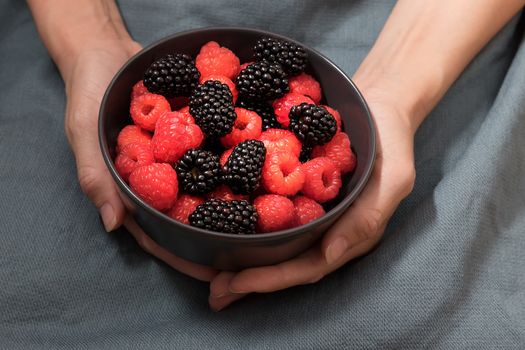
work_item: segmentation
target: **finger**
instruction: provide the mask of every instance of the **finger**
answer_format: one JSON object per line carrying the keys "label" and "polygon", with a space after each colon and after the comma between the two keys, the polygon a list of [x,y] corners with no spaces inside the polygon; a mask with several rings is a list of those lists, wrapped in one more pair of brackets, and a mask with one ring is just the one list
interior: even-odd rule
{"label": "finger", "polygon": [[236,274],[232,272],[224,271],[218,274],[210,283],[210,293],[208,301],[211,309],[215,311],[219,311],[223,309],[235,301],[243,298],[246,294],[239,293],[235,294],[231,293],[229,289],[229,285],[231,280]]}
{"label": "finger", "polygon": [[217,275],[218,271],[210,267],[194,263],[176,256],[165,249],[152,240],[142,229],[130,215],[127,215],[124,221],[124,225],[133,236],[142,248],[149,253],[163,261],[171,267],[180,272],[199,280],[209,282]]}

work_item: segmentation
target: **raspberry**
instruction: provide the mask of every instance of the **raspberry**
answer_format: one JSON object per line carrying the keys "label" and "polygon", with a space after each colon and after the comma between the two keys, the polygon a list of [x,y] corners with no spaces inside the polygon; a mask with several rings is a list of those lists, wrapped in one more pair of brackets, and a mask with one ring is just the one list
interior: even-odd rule
{"label": "raspberry", "polygon": [[280,65],[270,63],[265,61],[261,61],[249,65],[239,73],[235,81],[240,96],[247,98],[258,100],[268,100],[280,97],[289,91],[287,76]]}
{"label": "raspberry", "polygon": [[137,97],[147,93],[150,93],[144,85],[143,80],[140,80],[133,86],[132,91],[131,98],[132,100]]}
{"label": "raspberry", "polygon": [[234,193],[249,194],[258,188],[261,176],[262,168],[265,160],[266,152],[263,142],[255,140],[248,140],[242,142],[235,146],[223,169],[223,181],[232,189]]}
{"label": "raspberry", "polygon": [[299,157],[301,150],[301,142],[297,138],[292,132],[288,130],[278,129],[269,129],[261,133],[259,140],[263,142],[266,148],[268,153],[283,151],[290,152]]}
{"label": "raspberry", "polygon": [[310,160],[302,165],[306,176],[302,191],[304,195],[320,203],[326,202],[336,197],[337,196],[342,185],[341,176],[340,172],[332,161],[326,157],[321,157]]}
{"label": "raspberry", "polygon": [[287,73],[291,75],[297,75],[305,69],[308,55],[302,47],[294,43],[287,41],[268,37],[259,39],[254,47],[255,56],[257,60],[263,60],[280,64]]}
{"label": "raspberry", "polygon": [[315,104],[309,97],[299,94],[291,92],[278,99],[273,102],[273,106],[277,121],[285,128],[289,128],[290,121],[289,117],[290,111],[293,106],[297,106],[302,103]]}
{"label": "raspberry", "polygon": [[217,186],[220,179],[220,169],[218,157],[211,152],[199,149],[189,149],[177,163],[176,168],[179,183],[181,190],[191,194],[201,194],[209,192]]}
{"label": "raspberry", "polygon": [[259,101],[247,99],[239,99],[237,102],[237,106],[250,110],[256,113],[261,117],[262,121],[262,130],[264,131],[270,128],[281,128],[281,124],[277,122],[275,114],[272,106],[266,101]]}
{"label": "raspberry", "polygon": [[342,130],[342,122],[340,114],[338,111],[328,106],[324,105],[320,106],[324,108],[335,118],[337,125],[337,130],[340,131]]}
{"label": "raspberry", "polygon": [[291,200],[283,196],[272,194],[268,194],[257,197],[254,201],[254,206],[258,215],[257,228],[257,232],[263,232],[261,233],[271,232],[288,229],[293,226],[295,217],[294,214],[294,206]]}
{"label": "raspberry", "polygon": [[202,76],[218,75],[222,75],[232,79],[236,77],[240,70],[240,63],[239,59],[232,51],[225,47],[221,47],[217,42],[211,41],[202,46],[196,58],[196,66]]}
{"label": "raspberry", "polygon": [[228,86],[232,95],[233,99],[233,104],[235,104],[237,100],[238,96],[238,92],[236,87],[232,80],[229,78],[225,76],[219,75],[209,75],[211,76],[201,77],[200,82],[201,85],[207,81],[217,81]]}
{"label": "raspberry", "polygon": [[301,73],[300,75],[293,77],[289,78],[289,85],[291,93],[296,93],[307,96],[312,99],[315,104],[319,104],[322,98],[322,94],[320,85],[312,76],[305,73]]}
{"label": "raspberry", "polygon": [[196,210],[197,206],[205,202],[203,198],[186,194],[182,194],[176,201],[172,208],[168,211],[167,215],[172,218],[180,222],[185,224],[189,224],[189,216]]}
{"label": "raspberry", "polygon": [[278,152],[268,154],[262,172],[262,182],[265,188],[268,192],[286,196],[291,196],[296,194],[302,187],[305,180],[305,176],[302,165],[297,156],[289,152]]}
{"label": "raspberry", "polygon": [[134,123],[145,130],[154,131],[156,123],[159,117],[165,113],[170,111],[170,104],[163,96],[155,94],[147,93],[132,99],[130,107],[130,113]]}
{"label": "raspberry", "polygon": [[308,223],[318,218],[322,217],[325,213],[325,211],[321,205],[315,201],[307,197],[303,196],[296,196],[293,200],[295,211],[295,222],[294,226],[300,226]]}
{"label": "raspberry", "polygon": [[120,151],[115,160],[115,166],[120,176],[127,182],[132,171],[141,166],[148,165],[154,163],[154,158],[153,153],[149,144],[137,142],[126,144]]}
{"label": "raspberry", "polygon": [[234,194],[231,189],[227,186],[223,184],[221,184],[213,191],[207,194],[207,198],[210,199],[218,199],[226,201],[237,200],[248,200],[250,196],[246,195],[238,194]]}
{"label": "raspberry", "polygon": [[331,141],[326,144],[321,146],[317,146],[313,149],[312,156],[313,158],[322,157],[327,157],[332,160],[341,173],[344,174],[353,171],[356,165],[356,158],[351,149],[351,144],[347,134],[342,132],[339,132],[333,137]]}
{"label": "raspberry", "polygon": [[223,146],[227,148],[231,148],[235,146],[239,143],[246,140],[251,139],[257,139],[261,135],[262,129],[262,121],[260,117],[256,113],[246,109],[242,108],[235,108],[235,112],[237,116],[234,124],[233,129],[228,135],[224,136],[220,139]]}
{"label": "raspberry", "polygon": [[201,228],[217,232],[240,234],[250,234],[255,232],[255,226],[257,222],[258,215],[254,207],[249,202],[242,200],[225,201],[212,199],[198,206],[194,212],[190,215],[189,219],[190,225]]}
{"label": "raspberry", "polygon": [[337,131],[337,125],[333,116],[322,107],[311,104],[302,103],[298,106],[294,106],[290,111],[290,123],[289,128],[304,145],[312,146],[325,144],[331,140]]}
{"label": "raspberry", "polygon": [[129,183],[133,191],[147,203],[158,210],[165,210],[171,208],[177,197],[178,187],[177,175],[174,169],[169,164],[163,163],[155,163],[139,167],[132,172],[129,177]]}
{"label": "raspberry", "polygon": [[240,70],[242,70],[246,68],[248,66],[256,62],[252,61],[251,62],[247,62],[240,65]]}
{"label": "raspberry", "polygon": [[225,151],[224,152],[221,156],[219,161],[222,168],[223,167],[224,167],[227,161],[233,150],[233,148],[232,148]]}
{"label": "raspberry", "polygon": [[171,110],[178,110],[188,106],[189,100],[190,99],[186,96],[176,96],[169,99],[168,100],[169,104],[170,102]]}
{"label": "raspberry", "polygon": [[190,118],[189,121],[190,119],[192,123],[196,123],[195,122],[192,115],[190,114],[189,110],[189,106],[186,106],[182,108],[177,111],[182,114],[183,114],[185,118]]}
{"label": "raspberry", "polygon": [[191,57],[185,54],[177,54],[173,55],[169,54],[155,60],[146,71],[144,77],[144,84],[150,92],[162,95],[166,97],[172,97],[180,95],[187,95],[197,86],[200,75]]}
{"label": "raspberry", "polygon": [[136,142],[146,144],[149,146],[151,142],[151,136],[148,132],[143,130],[139,127],[135,125],[128,125],[123,128],[120,132],[117,138],[117,152],[120,152],[127,144]]}
{"label": "raspberry", "polygon": [[155,132],[152,139],[152,149],[156,160],[160,162],[173,163],[179,160],[186,151],[192,148],[198,148],[204,139],[204,135],[198,126],[192,122],[191,116],[187,116],[178,112],[168,112],[159,118]]}

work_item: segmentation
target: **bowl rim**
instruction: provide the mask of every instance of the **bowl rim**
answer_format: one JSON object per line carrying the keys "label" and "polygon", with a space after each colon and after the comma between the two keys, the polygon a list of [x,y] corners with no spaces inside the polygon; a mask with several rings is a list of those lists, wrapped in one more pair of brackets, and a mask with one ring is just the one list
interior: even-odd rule
{"label": "bowl rim", "polygon": [[[286,239],[309,232],[313,227],[324,223],[350,206],[364,188],[370,177],[375,163],[376,153],[376,128],[372,114],[362,94],[349,76],[326,56],[314,49],[286,36],[259,29],[246,27],[209,26],[178,32],[164,37],[150,44],[132,56],[118,71],[114,76],[107,87],[100,105],[98,123],[98,131],[99,143],[103,158],[114,180],[122,191],[139,206],[150,214],[168,222],[181,230],[189,230],[194,234],[214,237],[226,241],[240,241],[256,243],[278,239]],[[104,138],[105,134],[105,107],[111,90],[121,74],[141,56],[161,44],[178,37],[204,32],[212,32],[214,31],[249,32],[263,36],[268,36],[296,43],[328,63],[333,68],[350,84],[357,93],[357,98],[364,108],[368,125],[370,129],[370,145],[368,159],[370,160],[366,166],[363,174],[349,194],[330,210],[321,217],[301,226],[269,233],[241,235],[211,231],[184,224],[153,208],[134,193],[128,185],[117,172],[110,155],[107,142]]]}

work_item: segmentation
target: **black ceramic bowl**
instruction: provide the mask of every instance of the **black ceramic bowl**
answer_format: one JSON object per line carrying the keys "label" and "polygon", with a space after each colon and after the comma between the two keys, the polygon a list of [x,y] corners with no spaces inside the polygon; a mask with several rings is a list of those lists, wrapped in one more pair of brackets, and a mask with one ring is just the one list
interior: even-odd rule
{"label": "black ceramic bowl", "polygon": [[357,197],[365,185],[371,173],[375,157],[375,130],[373,121],[365,101],[352,81],[333,63],[316,51],[306,47],[310,62],[306,72],[315,76],[322,86],[325,103],[339,111],[352,143],[352,147],[357,156],[357,166],[354,172],[346,176],[339,196],[328,204],[326,215],[308,224],[295,228],[272,233],[247,235],[236,235],[213,232],[189,226],[176,221],[154,209],[132,192],[130,188],[117,173],[113,162],[117,137],[119,132],[124,126],[132,123],[129,116],[130,94],[133,85],[142,78],[145,71],[154,59],[169,53],[185,53],[195,57],[202,45],[211,40],[215,41],[235,52],[243,63],[252,59],[252,52],[251,48],[260,37],[267,36],[284,38],[275,34],[258,30],[243,28],[205,28],[176,34],[163,39],[141,51],[127,62],[112,80],[106,92],[101,105],[99,120],[99,134],[102,153],[110,172],[121,191],[121,195],[128,209],[145,232],[156,242],[174,254],[187,260],[221,269],[231,270],[278,263],[293,257],[310,247],[337,219]]}

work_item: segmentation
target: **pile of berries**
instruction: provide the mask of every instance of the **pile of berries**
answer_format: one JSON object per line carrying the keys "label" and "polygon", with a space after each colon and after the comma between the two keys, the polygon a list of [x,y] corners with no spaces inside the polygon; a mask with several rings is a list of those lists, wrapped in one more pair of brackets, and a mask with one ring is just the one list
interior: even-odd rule
{"label": "pile of berries", "polygon": [[304,72],[308,62],[307,54],[303,48],[293,43],[272,38],[262,38],[253,46],[253,61],[243,64],[231,50],[212,41],[204,44],[195,60],[185,54],[172,54],[156,59],[145,72],[143,79],[134,85],[131,94],[130,114],[133,124],[125,126],[118,135],[115,165],[118,172],[136,194],[153,207],[180,222],[213,231],[238,234],[271,232],[303,225],[324,215],[325,211],[322,205],[336,198],[342,185],[341,175],[354,171],[356,161],[347,134],[341,131],[343,126],[340,115],[335,109],[321,105],[322,93],[320,85],[315,78]]}

